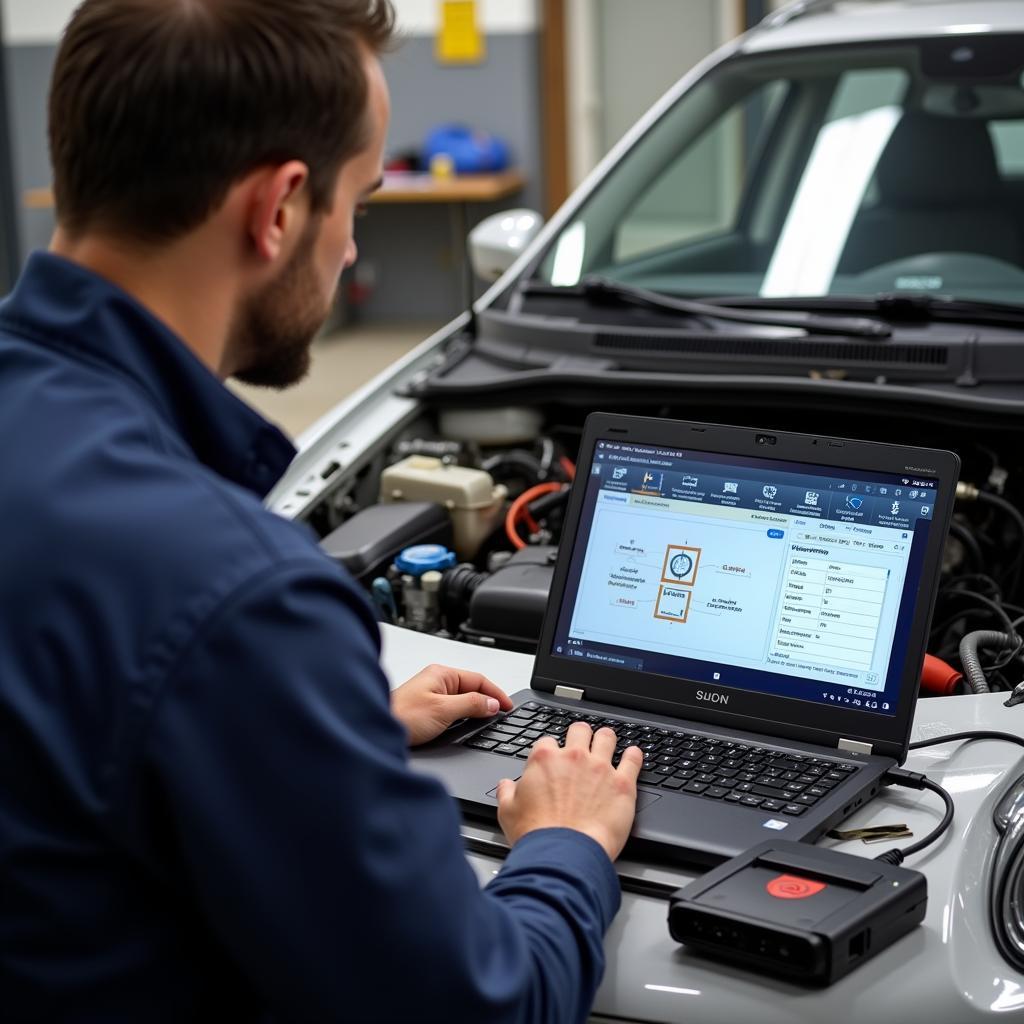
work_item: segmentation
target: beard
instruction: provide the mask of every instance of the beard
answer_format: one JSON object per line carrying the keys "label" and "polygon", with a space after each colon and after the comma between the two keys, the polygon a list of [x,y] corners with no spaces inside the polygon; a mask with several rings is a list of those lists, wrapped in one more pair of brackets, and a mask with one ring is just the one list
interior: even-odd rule
{"label": "beard", "polygon": [[312,218],[291,258],[277,278],[244,302],[236,313],[230,335],[229,350],[238,353],[235,378],[247,384],[280,390],[300,382],[309,372],[311,362],[310,349],[315,336],[330,312],[334,296],[322,294],[314,264],[314,251],[319,232],[319,219]]}

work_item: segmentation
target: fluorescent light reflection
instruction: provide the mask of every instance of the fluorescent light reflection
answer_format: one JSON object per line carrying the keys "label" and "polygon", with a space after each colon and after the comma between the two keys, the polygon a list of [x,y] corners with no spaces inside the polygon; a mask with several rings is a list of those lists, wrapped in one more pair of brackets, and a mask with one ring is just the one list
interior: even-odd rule
{"label": "fluorescent light reflection", "polygon": [[645,989],[653,991],[684,995],[700,995],[702,991],[692,989],[661,985],[645,984]]}
{"label": "fluorescent light reflection", "polygon": [[585,247],[586,228],[584,222],[576,222],[563,232],[559,240],[554,256],[550,283],[555,286],[572,287],[578,284],[581,276]]}
{"label": "fluorescent light reflection", "polygon": [[979,772],[968,774],[948,776],[943,779],[942,785],[950,793],[961,793],[979,790],[988,790],[994,782],[1001,777],[1002,773],[996,772]]}
{"label": "fluorescent light reflection", "polygon": [[802,177],[761,288],[761,296],[827,295],[854,219],[882,152],[902,114],[901,107],[888,106],[829,122],[820,132]]}
{"label": "fluorescent light reflection", "polygon": [[1003,989],[990,1008],[992,1012],[997,1013],[1018,1010],[1024,1005],[1024,995],[1019,984],[1008,980],[994,979],[995,986],[1002,985]]}

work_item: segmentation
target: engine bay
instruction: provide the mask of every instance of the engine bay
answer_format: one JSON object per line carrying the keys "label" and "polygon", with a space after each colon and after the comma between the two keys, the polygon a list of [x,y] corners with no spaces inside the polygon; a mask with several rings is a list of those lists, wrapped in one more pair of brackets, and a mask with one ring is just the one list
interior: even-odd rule
{"label": "engine bay", "polygon": [[[584,420],[588,411],[578,400],[571,403],[442,408],[419,405],[418,414],[382,440],[375,457],[354,474],[341,474],[307,516],[328,555],[349,571],[367,591],[382,622],[464,642],[529,653],[536,650],[555,563]],[[940,589],[922,679],[922,696],[978,692],[962,660],[975,658],[991,691],[1013,691],[1024,677],[1024,641],[1016,632],[1024,623],[1022,576],[1024,565],[1024,464],[1020,425],[1010,420],[985,429],[937,416],[863,409],[839,416],[822,404],[787,409],[737,401],[728,410],[692,402],[622,409],[663,417],[724,421],[781,430],[808,430],[955,450],[963,463],[954,519],[945,548]]]}

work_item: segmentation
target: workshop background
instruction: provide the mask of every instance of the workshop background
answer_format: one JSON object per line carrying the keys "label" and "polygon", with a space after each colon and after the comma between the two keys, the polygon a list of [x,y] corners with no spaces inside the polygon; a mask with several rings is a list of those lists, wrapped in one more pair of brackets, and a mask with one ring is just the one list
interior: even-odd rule
{"label": "workshop background", "polygon": [[[523,184],[499,200],[460,203],[436,201],[375,202],[357,226],[358,262],[344,275],[335,312],[315,347],[312,372],[301,385],[281,393],[239,386],[239,393],[295,437],[342,399],[462,310],[466,299],[465,232],[488,215],[513,206],[533,209],[548,217],[639,116],[690,67],[782,3],[765,0],[483,0],[450,4],[440,0],[394,0],[401,42],[383,61],[393,100],[387,155],[392,166],[414,166],[430,133],[439,126],[458,125],[487,134],[505,145],[510,169]],[[60,35],[76,4],[73,0],[2,0],[4,103],[0,103],[0,202],[0,289],[7,291],[28,252],[47,245],[54,225],[46,135],[47,89]],[[651,230],[657,230],[659,211],[653,211]],[[717,187],[710,174],[703,187]]]}

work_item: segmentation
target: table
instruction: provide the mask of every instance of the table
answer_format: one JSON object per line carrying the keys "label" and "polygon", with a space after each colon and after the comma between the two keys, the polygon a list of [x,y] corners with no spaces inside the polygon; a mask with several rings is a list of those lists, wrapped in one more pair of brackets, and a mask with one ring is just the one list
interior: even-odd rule
{"label": "table", "polygon": [[496,202],[520,192],[525,185],[525,178],[519,171],[511,170],[492,174],[457,175],[447,178],[438,178],[428,173],[414,172],[385,172],[382,187],[369,197],[370,205],[420,203],[427,204],[447,204],[451,212],[452,251],[458,254],[462,283],[463,308],[468,309],[473,300],[473,275],[467,251],[468,221],[468,205],[474,203]]}
{"label": "table", "polygon": [[[1024,773],[1024,750],[996,740],[934,746],[911,754],[906,766],[945,786],[956,803],[956,816],[949,832],[933,847],[907,859],[906,867],[923,871],[929,880],[929,903],[925,924],[824,992],[808,990],[701,959],[684,951],[668,937],[665,899],[624,891],[622,908],[606,937],[607,969],[595,1001],[592,1023],[623,1022],[709,1024],[819,1024],[823,1022],[870,1021],[874,1024],[967,1024],[998,1019],[1024,1022],[1024,976],[1015,973],[998,955],[987,925],[987,879],[997,835],[990,816],[1006,781]],[[382,625],[384,667],[396,686],[428,663],[437,662],[482,672],[510,692],[528,687],[533,660],[527,655],[481,648]],[[999,694],[920,701],[913,730],[916,739],[975,729],[996,729],[1024,735],[1024,706],[1005,710]],[[940,801],[930,793],[893,788],[852,815],[845,828],[905,821],[919,838],[941,819]],[[657,887],[684,885],[693,875],[668,867],[621,859],[616,866],[621,874]],[[483,885],[501,865],[498,858],[471,852],[468,857]],[[503,840],[497,829],[464,826],[464,832],[480,849]],[[890,847],[826,840],[824,844],[869,857]]]}
{"label": "table", "polygon": [[[372,204],[389,203],[464,203],[497,201],[521,191],[525,184],[525,178],[520,172],[512,170],[493,174],[461,175],[440,179],[426,173],[412,172],[385,172],[383,186],[369,197]],[[23,194],[23,203],[27,209],[53,209],[54,195],[51,187],[27,189]]]}

